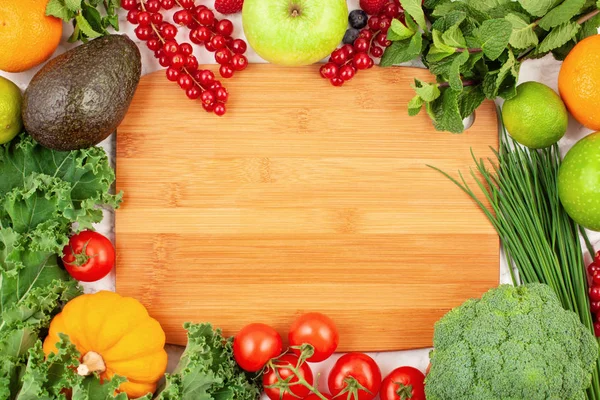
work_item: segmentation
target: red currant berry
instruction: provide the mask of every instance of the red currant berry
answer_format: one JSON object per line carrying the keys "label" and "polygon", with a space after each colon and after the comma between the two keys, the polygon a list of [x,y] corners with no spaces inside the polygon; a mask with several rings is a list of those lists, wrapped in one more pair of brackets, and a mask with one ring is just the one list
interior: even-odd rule
{"label": "red currant berry", "polygon": [[190,23],[187,24],[187,27],[191,30],[196,29],[201,26],[200,25],[200,24],[194,20],[191,20]]}
{"label": "red currant berry", "polygon": [[592,285],[595,286],[600,286],[600,274],[595,274],[592,278]]}
{"label": "red currant berry", "polygon": [[356,52],[364,52],[368,51],[369,47],[370,44],[368,40],[363,38],[358,38],[354,43],[354,48]]}
{"label": "red currant berry", "polygon": [[201,71],[199,79],[198,79],[201,85],[207,87],[211,85],[215,80],[215,76],[212,71],[208,70],[204,70],[202,71]]}
{"label": "red currant berry", "polygon": [[195,85],[185,91],[187,96],[190,100],[194,100],[199,98],[201,94],[201,90]]}
{"label": "red currant berry", "polygon": [[364,28],[366,29],[361,30],[359,34],[359,38],[363,38],[367,40],[368,41],[373,37],[373,33],[368,28]]}
{"label": "red currant berry", "polygon": [[349,65],[345,65],[340,68],[339,76],[345,81],[351,80],[354,76],[356,72],[355,68],[353,66]]}
{"label": "red currant berry", "polygon": [[219,103],[215,105],[214,110],[215,115],[219,116],[223,116],[226,112],[226,107],[224,104],[220,103]]}
{"label": "red currant berry", "polygon": [[224,49],[226,46],[226,41],[224,36],[218,34],[214,36],[213,36],[211,40],[211,43],[213,47],[217,50]]}
{"label": "red currant berry", "polygon": [[593,301],[600,301],[600,287],[598,286],[592,286],[589,290],[589,296],[592,302]]}
{"label": "red currant berry", "polygon": [[184,66],[191,72],[192,71],[196,71],[198,68],[199,64],[197,59],[194,55],[190,55],[186,57]]}
{"label": "red currant berry", "polygon": [[374,62],[372,58],[369,58],[369,64],[367,69],[369,69],[373,67],[374,66]]}
{"label": "red currant berry", "polygon": [[198,18],[200,13],[207,8],[205,5],[197,5],[193,10],[194,15]]}
{"label": "red currant berry", "polygon": [[600,337],[600,322],[595,322],[593,326],[595,335],[596,337]]}
{"label": "red currant berry", "polygon": [[163,21],[163,17],[162,14],[158,13],[153,13],[151,16],[151,22],[155,25],[159,26],[161,25]]}
{"label": "red currant berry", "polygon": [[590,311],[595,314],[599,312],[600,310],[600,302],[590,302]]}
{"label": "red currant berry", "polygon": [[216,99],[221,102],[223,103],[227,102],[229,94],[226,88],[220,87],[215,91]]}
{"label": "red currant berry", "polygon": [[362,52],[356,54],[353,59],[353,63],[354,67],[358,70],[364,70],[368,68],[369,62],[369,57],[366,53]]}
{"label": "red currant berry", "polygon": [[186,90],[190,88],[194,85],[194,83],[191,77],[187,74],[181,74],[178,79],[179,86],[183,89]]}
{"label": "red currant berry", "polygon": [[146,44],[149,50],[156,51],[158,50],[162,47],[162,43],[157,39],[149,39]]}
{"label": "red currant berry", "polygon": [[323,78],[328,79],[338,76],[338,66],[332,62],[331,62],[324,64],[320,69],[320,73]]}
{"label": "red currant berry", "polygon": [[231,60],[231,64],[232,68],[236,71],[240,71],[244,70],[248,66],[248,62],[247,58],[243,55],[234,55]]}
{"label": "red currant berry", "polygon": [[247,51],[247,46],[246,42],[241,39],[235,39],[231,44],[231,49],[233,53],[238,54],[243,54]]}
{"label": "red currant berry", "polygon": [[355,53],[354,47],[350,44],[345,44],[342,48],[343,51],[347,54],[348,58],[352,58]]}
{"label": "red currant berry", "polygon": [[221,65],[220,70],[219,68],[220,75],[224,78],[229,78],[233,77],[234,73],[234,69],[229,65],[228,64],[226,65]]}
{"label": "red currant berry", "polygon": [[136,9],[137,5],[137,0],[121,0],[121,7],[124,9],[129,11],[132,10]]}
{"label": "red currant berry", "polygon": [[180,71],[172,67],[168,67],[166,71],[166,75],[168,80],[173,82],[178,81],[180,75]]}
{"label": "red currant berry", "polygon": [[330,79],[331,84],[336,87],[342,86],[344,82],[344,81],[342,78],[338,77],[334,77]]}
{"label": "red currant berry", "polygon": [[128,11],[127,16],[127,20],[132,24],[138,24],[138,17],[139,11],[135,9]]}
{"label": "red currant berry", "polygon": [[215,107],[215,105],[214,103],[209,105],[205,103],[201,103],[204,110],[208,112],[213,112]]}
{"label": "red currant berry", "polygon": [[200,23],[206,26],[209,26],[213,24],[214,20],[215,19],[214,14],[211,10],[207,9],[204,9],[198,13],[197,17]]}
{"label": "red currant berry", "polygon": [[189,38],[192,43],[198,44],[202,44],[203,42],[204,41],[199,38],[199,28],[190,30]]}
{"label": "red currant berry", "polygon": [[141,25],[136,27],[134,31],[138,39],[143,40],[147,40],[151,37],[152,31],[152,29],[148,26],[141,26]]}
{"label": "red currant berry", "polygon": [[190,9],[195,7],[195,1],[193,0],[179,0],[179,4],[182,5],[180,6],[186,9]]}
{"label": "red currant berry", "polygon": [[594,261],[600,262],[600,251],[598,251],[595,255]]}
{"label": "red currant berry", "polygon": [[205,90],[201,95],[201,100],[204,104],[211,105],[215,103],[216,99],[216,95],[210,90]]}
{"label": "red currant berry", "polygon": [[177,33],[177,28],[174,26],[168,23],[163,23],[161,26],[160,30],[164,39],[173,39],[176,37]]}
{"label": "red currant berry", "polygon": [[376,36],[375,40],[377,43],[378,44],[383,47],[388,47],[391,45],[391,41],[387,39],[387,34],[386,34],[382,32]]}
{"label": "red currant berry", "polygon": [[379,30],[383,33],[387,33],[391,25],[391,21],[388,17],[384,16],[385,17],[381,17],[379,21]]}
{"label": "red currant berry", "polygon": [[392,2],[385,5],[382,12],[383,12],[388,18],[393,19],[399,15],[400,11],[400,9],[398,5]]}
{"label": "red currant berry", "polygon": [[379,58],[383,55],[383,51],[384,52],[382,48],[377,46],[372,46],[370,50],[370,54],[374,57]]}
{"label": "red currant berry", "polygon": [[216,50],[213,45],[212,42],[213,41],[206,41],[205,44],[205,49],[210,52],[215,52]]}
{"label": "red currant berry", "polygon": [[184,43],[186,42],[179,44],[179,48],[182,54],[185,55],[191,55],[193,52],[193,47],[188,43]]}
{"label": "red currant berry", "polygon": [[169,67],[171,64],[171,57],[164,55],[160,57],[159,58],[159,64],[163,67]]}
{"label": "red currant berry", "polygon": [[216,80],[210,85],[208,89],[216,93],[217,90],[223,87],[220,81]]}
{"label": "red currant berry", "polygon": [[162,9],[163,7],[165,10],[169,10],[173,8],[175,4],[175,0],[161,0]]}
{"label": "red currant berry", "polygon": [[592,277],[596,275],[599,271],[600,273],[600,264],[596,263],[597,262],[592,262],[592,263],[588,265],[587,270],[588,270],[588,274]]}
{"label": "red currant berry", "polygon": [[216,32],[220,34],[225,36],[229,36],[233,33],[234,27],[233,23],[229,20],[228,19],[224,19],[220,21],[219,21],[216,26]]}
{"label": "red currant berry", "polygon": [[146,26],[150,25],[151,20],[150,19],[150,13],[146,12],[147,11],[143,11],[138,13],[137,18],[138,22],[140,26]]}
{"label": "red currant berry", "polygon": [[145,7],[147,11],[151,13],[155,13],[159,11],[161,7],[161,5],[159,1],[157,0],[149,0],[145,3]]}
{"label": "red currant berry", "polygon": [[380,28],[379,24],[380,22],[379,18],[375,16],[371,16],[373,17],[370,17],[368,23],[368,27],[373,31],[378,31]]}
{"label": "red currant berry", "polygon": [[173,17],[173,21],[177,24],[182,25],[182,26],[187,25],[192,21],[192,16],[191,14],[188,10],[184,9],[178,11],[174,13]]}
{"label": "red currant berry", "polygon": [[179,54],[176,54],[171,57],[170,64],[173,68],[180,69],[184,66],[185,62],[185,60],[184,56],[178,53]]}
{"label": "red currant berry", "polygon": [[165,54],[169,55],[173,55],[179,52],[179,47],[177,43],[173,40],[168,40],[164,43],[163,47]]}
{"label": "red currant berry", "polygon": [[341,49],[336,49],[338,50],[333,51],[331,55],[331,61],[339,65],[342,65],[347,61],[348,57],[346,53]]}
{"label": "red currant berry", "polygon": [[163,56],[165,56],[165,52],[164,51],[161,46],[161,48],[155,51],[154,54],[155,58],[157,58],[157,59]]}

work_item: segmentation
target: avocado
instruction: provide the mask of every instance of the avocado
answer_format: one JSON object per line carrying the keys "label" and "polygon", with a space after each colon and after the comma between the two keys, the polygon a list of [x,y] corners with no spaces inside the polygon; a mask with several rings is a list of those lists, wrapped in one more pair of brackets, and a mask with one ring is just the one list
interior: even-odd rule
{"label": "avocado", "polygon": [[22,109],[22,116],[26,131],[38,142],[48,148],[60,151],[83,149],[96,145],[114,132],[123,119],[129,107],[141,76],[141,56],[136,44],[124,35],[110,35],[98,38],[71,50],[51,60],[34,76],[24,95]]}

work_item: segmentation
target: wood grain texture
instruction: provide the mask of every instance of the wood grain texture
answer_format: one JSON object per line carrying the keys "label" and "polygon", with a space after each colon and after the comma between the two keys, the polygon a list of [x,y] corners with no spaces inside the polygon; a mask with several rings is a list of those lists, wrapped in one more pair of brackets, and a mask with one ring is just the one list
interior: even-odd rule
{"label": "wood grain texture", "polygon": [[252,65],[226,84],[230,91],[229,112],[222,119],[204,112],[199,103],[187,100],[183,91],[160,72],[143,77],[127,116],[117,132],[117,188],[125,192],[123,207],[116,212],[117,252],[117,292],[140,299],[166,331],[168,343],[186,344],[183,321],[212,322],[230,336],[247,323],[261,321],[272,325],[284,335],[295,316],[307,311],[321,311],[331,316],[340,327],[340,350],[379,351],[426,347],[432,344],[433,323],[450,309],[498,284],[499,241],[497,235],[478,208],[453,184],[425,165],[433,165],[449,172],[466,171],[473,165],[470,148],[479,156],[490,156],[489,146],[497,147],[497,125],[494,104],[488,101],[477,112],[475,125],[462,135],[436,132],[425,115],[409,118],[405,107],[414,93],[409,86],[413,78],[433,79],[426,71],[412,68],[375,69],[361,73],[343,88],[334,88],[318,76],[318,66],[292,69],[265,65]]}

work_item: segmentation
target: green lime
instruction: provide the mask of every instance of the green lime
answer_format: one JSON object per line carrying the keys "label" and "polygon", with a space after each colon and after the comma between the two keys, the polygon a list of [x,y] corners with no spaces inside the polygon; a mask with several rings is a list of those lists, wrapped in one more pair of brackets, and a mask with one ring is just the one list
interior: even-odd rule
{"label": "green lime", "polygon": [[21,109],[22,97],[20,89],[12,82],[5,78],[0,76],[0,145],[10,141],[23,130],[21,115]]}
{"label": "green lime", "polygon": [[559,141],[566,133],[568,122],[568,114],[565,106],[558,94],[546,85],[536,82],[525,82],[517,87],[517,95],[504,103],[502,114],[505,126],[512,137],[519,143],[529,148],[538,149],[549,147]]}

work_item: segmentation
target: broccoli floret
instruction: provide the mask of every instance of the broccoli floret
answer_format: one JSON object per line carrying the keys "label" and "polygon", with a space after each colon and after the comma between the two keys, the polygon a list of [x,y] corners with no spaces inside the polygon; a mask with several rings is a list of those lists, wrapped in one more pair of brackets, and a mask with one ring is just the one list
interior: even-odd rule
{"label": "broccoli floret", "polygon": [[426,380],[425,390],[427,400],[579,400],[585,398],[585,389],[590,386],[593,367],[598,357],[598,344],[594,336],[579,320],[575,313],[563,309],[556,295],[548,286],[541,284],[530,284],[517,287],[502,285],[485,293],[481,299],[468,301],[449,312],[435,324],[434,349],[430,354],[431,368]]}

